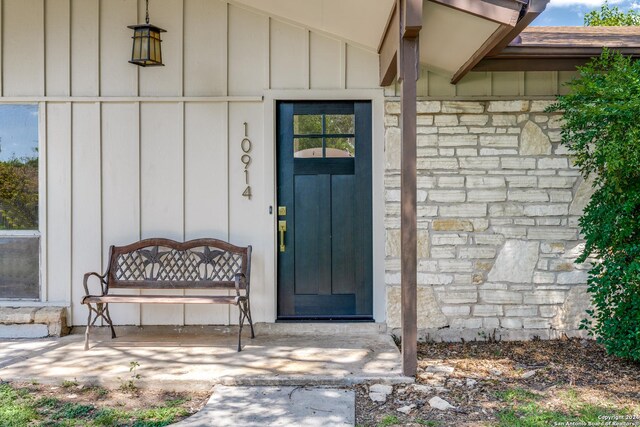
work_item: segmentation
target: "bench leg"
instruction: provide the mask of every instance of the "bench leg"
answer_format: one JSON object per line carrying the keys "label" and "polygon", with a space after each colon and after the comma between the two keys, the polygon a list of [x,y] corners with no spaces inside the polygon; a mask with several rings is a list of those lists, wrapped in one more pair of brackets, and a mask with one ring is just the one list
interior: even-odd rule
{"label": "bench leg", "polygon": [[252,339],[255,338],[254,328],[253,326],[250,308],[250,304],[249,300],[246,301],[245,310],[247,314],[247,318],[250,326],[251,332],[251,337]]}
{"label": "bench leg", "polygon": [[246,316],[246,315],[243,309],[242,302],[238,302],[239,316],[239,324],[238,343],[238,347],[237,351],[240,352],[241,350],[241,338],[244,320]]}
{"label": "bench leg", "polygon": [[105,304],[104,313],[105,311],[106,316],[105,318],[109,324],[111,331],[112,335],[112,339],[116,339],[116,335],[112,321],[110,317],[108,306],[108,304]]}
{"label": "bench leg", "polygon": [[90,332],[91,322],[92,309],[88,303],[88,307],[89,311],[88,316],[86,329],[85,334],[85,338],[84,349],[85,351],[89,350],[89,336]]}
{"label": "bench leg", "polygon": [[[90,328],[95,325],[96,322],[100,317],[106,321],[110,327],[112,335],[112,339],[116,338],[115,331],[110,316],[108,309],[108,304],[104,303],[97,303],[95,308],[89,303],[87,303],[88,310],[89,310],[86,329],[85,334],[85,342],[84,349],[87,350],[89,349],[89,340]],[[94,315],[92,319],[92,314],[96,314]]]}

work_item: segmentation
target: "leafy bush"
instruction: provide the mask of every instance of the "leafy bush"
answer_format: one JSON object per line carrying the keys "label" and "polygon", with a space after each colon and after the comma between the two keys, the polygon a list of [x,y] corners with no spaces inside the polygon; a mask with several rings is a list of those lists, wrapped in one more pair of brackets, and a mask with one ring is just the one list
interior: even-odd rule
{"label": "leafy bush", "polygon": [[640,13],[634,10],[630,10],[626,12],[621,11],[617,6],[610,6],[606,0],[599,10],[594,10],[586,14],[584,18],[584,26],[636,26],[640,25]]}
{"label": "leafy bush", "polygon": [[565,122],[562,129],[562,143],[568,148],[583,176],[594,178],[595,191],[579,222],[586,241],[585,251],[577,262],[583,262],[592,254],[597,260],[590,272],[588,287],[594,309],[587,312],[593,320],[583,322],[583,326],[603,344],[609,353],[625,358],[640,360],[640,63],[615,52],[607,51],[579,69],[579,77],[569,83],[570,94],[559,98],[549,111],[564,111]]}

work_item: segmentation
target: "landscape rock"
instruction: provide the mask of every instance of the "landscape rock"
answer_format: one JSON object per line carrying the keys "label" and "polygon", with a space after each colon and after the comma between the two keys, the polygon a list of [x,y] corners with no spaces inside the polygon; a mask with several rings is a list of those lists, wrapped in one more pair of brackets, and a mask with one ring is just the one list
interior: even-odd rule
{"label": "landscape rock", "polygon": [[501,371],[497,369],[492,369],[489,371],[491,375],[497,376],[501,376],[502,375],[502,371]]}
{"label": "landscape rock", "polygon": [[439,410],[443,410],[454,409],[455,407],[445,400],[437,396],[432,397],[428,402],[431,407]]}
{"label": "landscape rock", "polygon": [[390,385],[380,384],[374,384],[369,387],[370,394],[371,393],[379,393],[387,395],[392,393],[394,388]]}
{"label": "landscape rock", "polygon": [[386,402],[387,396],[387,394],[374,392],[370,392],[369,395],[370,399],[375,402]]}
{"label": "landscape rock", "polygon": [[473,379],[470,378],[466,380],[466,386],[469,387],[474,387],[477,383],[477,381]]}
{"label": "landscape rock", "polygon": [[440,374],[449,375],[453,373],[455,369],[453,367],[442,365],[433,365],[431,366],[427,367],[426,372],[437,374]]}
{"label": "landscape rock", "polygon": [[426,394],[432,393],[434,389],[432,386],[416,384],[414,384],[410,387],[416,392]]}
{"label": "landscape rock", "polygon": [[536,371],[535,370],[531,370],[526,372],[521,375],[521,378],[526,379],[533,377],[536,373]]}
{"label": "landscape rock", "polygon": [[411,404],[396,409],[398,411],[405,414],[409,414],[416,406],[415,404]]}
{"label": "landscape rock", "polygon": [[421,374],[419,375],[420,379],[426,383],[430,386],[439,387],[444,386],[444,380],[442,376],[434,376],[433,374],[427,373],[425,374]]}

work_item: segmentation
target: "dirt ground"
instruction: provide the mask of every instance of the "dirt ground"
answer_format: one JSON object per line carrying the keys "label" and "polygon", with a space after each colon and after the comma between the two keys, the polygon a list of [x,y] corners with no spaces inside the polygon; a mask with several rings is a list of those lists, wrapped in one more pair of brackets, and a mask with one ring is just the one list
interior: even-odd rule
{"label": "dirt ground", "polygon": [[[373,402],[369,396],[369,385],[357,386],[356,424],[360,426],[422,425],[439,426],[500,426],[615,425],[640,426],[640,364],[623,361],[607,355],[602,347],[591,340],[567,339],[550,341],[505,342],[431,343],[420,343],[417,381],[415,386],[396,386],[384,402]],[[455,407],[444,411],[432,408],[429,402],[436,395]],[[397,410],[404,407],[406,414]]]}
{"label": "dirt ground", "polygon": [[28,389],[41,398],[51,397],[69,403],[84,405],[93,405],[99,407],[117,408],[128,412],[143,408],[161,407],[168,401],[185,401],[180,405],[190,413],[198,412],[205,404],[210,396],[211,392],[178,392],[149,389],[126,390],[79,385],[76,385],[72,380],[59,385],[12,383],[15,388]]}
{"label": "dirt ground", "polygon": [[122,387],[115,389],[109,389],[98,386],[88,386],[69,380],[58,385],[31,383],[0,382],[0,427],[45,426],[126,426],[133,425],[141,427],[160,426],[170,424],[198,412],[206,403],[210,395],[210,392],[171,392],[154,389],[141,389],[132,384],[123,383]]}

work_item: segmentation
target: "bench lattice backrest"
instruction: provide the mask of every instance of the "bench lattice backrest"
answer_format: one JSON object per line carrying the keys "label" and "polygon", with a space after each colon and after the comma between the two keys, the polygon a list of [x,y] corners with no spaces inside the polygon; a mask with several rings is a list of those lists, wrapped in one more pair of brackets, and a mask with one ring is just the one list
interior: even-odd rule
{"label": "bench lattice backrest", "polygon": [[246,279],[241,282],[241,289],[249,288],[250,258],[251,247],[238,247],[217,239],[198,239],[182,243],[167,239],[148,239],[125,246],[111,247],[108,277],[108,288],[152,288],[157,289],[168,288],[235,288],[235,276],[242,273]]}

